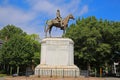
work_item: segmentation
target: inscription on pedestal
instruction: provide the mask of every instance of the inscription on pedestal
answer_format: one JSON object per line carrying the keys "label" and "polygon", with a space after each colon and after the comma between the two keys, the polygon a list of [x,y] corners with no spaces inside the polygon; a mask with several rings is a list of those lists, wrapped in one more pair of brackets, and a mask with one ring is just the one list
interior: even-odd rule
{"label": "inscription on pedestal", "polygon": [[60,41],[61,40],[56,40],[50,41],[50,40],[45,42],[47,43],[45,44],[50,45],[68,45],[69,43],[69,42],[64,40]]}
{"label": "inscription on pedestal", "polygon": [[52,40],[54,41],[48,41],[46,42],[47,48],[47,56],[48,56],[46,60],[46,64],[49,65],[68,65],[68,57],[69,53],[68,55],[69,47],[69,42],[67,41],[62,40],[64,41],[55,40],[57,41]]}

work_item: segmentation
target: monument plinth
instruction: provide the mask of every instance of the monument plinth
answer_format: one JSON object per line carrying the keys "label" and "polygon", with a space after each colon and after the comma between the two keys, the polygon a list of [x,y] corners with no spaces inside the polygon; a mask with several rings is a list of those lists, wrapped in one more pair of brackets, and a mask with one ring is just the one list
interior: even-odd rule
{"label": "monument plinth", "polygon": [[35,69],[35,75],[42,76],[65,76],[63,77],[67,76],[65,77],[79,76],[79,69],[78,67],[74,65],[74,54],[73,56],[74,50],[74,43],[71,39],[67,38],[46,38],[42,40],[41,43],[41,56],[40,60],[41,59],[40,63]]}

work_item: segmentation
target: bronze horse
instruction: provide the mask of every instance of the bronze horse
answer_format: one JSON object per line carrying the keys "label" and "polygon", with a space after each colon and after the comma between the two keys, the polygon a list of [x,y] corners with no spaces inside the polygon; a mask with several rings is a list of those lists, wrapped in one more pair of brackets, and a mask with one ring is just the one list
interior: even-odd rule
{"label": "bronze horse", "polygon": [[47,33],[49,30],[49,34],[51,38],[51,31],[53,26],[54,26],[61,29],[62,31],[63,29],[63,34],[64,34],[66,29],[68,26],[69,19],[74,19],[74,16],[71,14],[70,13],[67,17],[62,20],[62,24],[65,26],[62,26],[60,22],[57,22],[59,21],[55,19],[49,20],[46,22],[46,25],[48,25],[47,30],[45,25],[45,35],[47,38]]}

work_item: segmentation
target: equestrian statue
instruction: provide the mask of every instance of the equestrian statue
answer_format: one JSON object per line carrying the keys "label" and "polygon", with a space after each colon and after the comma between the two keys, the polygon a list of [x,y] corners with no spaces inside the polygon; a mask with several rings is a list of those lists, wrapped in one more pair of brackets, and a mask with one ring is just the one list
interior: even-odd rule
{"label": "equestrian statue", "polygon": [[70,13],[67,17],[66,16],[63,20],[60,14],[60,10],[57,10],[56,17],[57,18],[49,20],[46,22],[47,28],[45,25],[45,35],[47,38],[47,33],[49,30],[49,35],[51,38],[51,31],[53,26],[54,26],[61,29],[62,31],[63,29],[63,34],[65,34],[65,31],[68,26],[68,23],[70,19],[73,19],[74,21],[74,16],[71,14]]}

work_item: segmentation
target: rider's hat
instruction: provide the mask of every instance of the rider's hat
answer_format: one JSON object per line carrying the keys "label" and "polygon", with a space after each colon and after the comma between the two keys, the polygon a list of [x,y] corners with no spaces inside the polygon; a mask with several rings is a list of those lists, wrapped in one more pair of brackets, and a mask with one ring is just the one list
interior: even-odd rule
{"label": "rider's hat", "polygon": [[57,13],[58,12],[61,10],[57,9]]}

